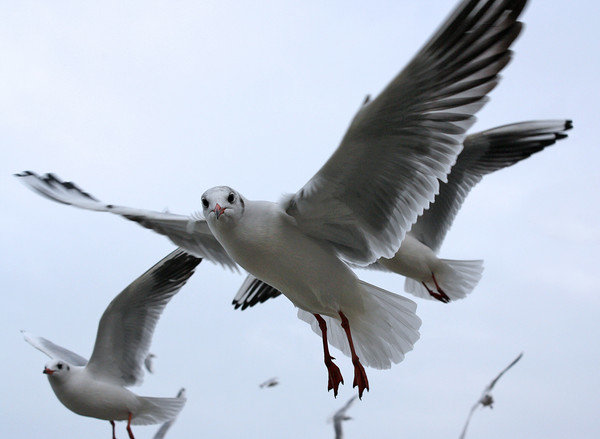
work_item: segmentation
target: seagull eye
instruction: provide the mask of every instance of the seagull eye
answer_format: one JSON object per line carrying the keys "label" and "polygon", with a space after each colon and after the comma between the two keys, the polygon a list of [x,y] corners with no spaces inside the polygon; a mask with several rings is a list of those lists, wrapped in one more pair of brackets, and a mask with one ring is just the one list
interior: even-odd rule
{"label": "seagull eye", "polygon": [[202,198],[202,200],[201,200],[204,207],[207,208],[208,208],[209,204],[206,198]]}
{"label": "seagull eye", "polygon": [[229,203],[233,203],[235,199],[235,197],[233,193],[230,193],[227,199],[227,200]]}
{"label": "seagull eye", "polygon": [[62,363],[58,363],[57,367],[58,369],[62,369],[63,367]]}

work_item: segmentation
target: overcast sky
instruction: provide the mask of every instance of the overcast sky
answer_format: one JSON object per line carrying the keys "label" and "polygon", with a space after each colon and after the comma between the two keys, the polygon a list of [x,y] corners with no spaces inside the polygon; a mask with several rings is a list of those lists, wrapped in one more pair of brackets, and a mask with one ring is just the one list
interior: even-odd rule
{"label": "overcast sky", "polygon": [[[376,94],[402,68],[456,4],[457,0],[397,1],[153,1],[54,2],[26,1],[0,3],[0,182],[3,303],[0,324],[1,361],[0,436],[10,438],[110,438],[109,422],[76,416],[57,401],[42,371],[47,358],[24,342],[18,330],[26,329],[89,357],[100,316],[115,294],[174,248],[168,240],[120,218],[51,203],[27,190],[11,174],[27,169],[56,173],[109,203],[188,214],[200,209],[200,195],[209,187],[226,183],[251,199],[274,200],[301,187],[332,153],[366,93]],[[575,126],[566,140],[516,166],[487,177],[470,194],[439,253],[445,258],[485,260],[485,272],[479,285],[469,298],[449,305],[416,299],[423,323],[420,340],[402,363],[386,371],[367,370],[372,390],[351,407],[345,429],[347,438],[458,438],[469,409],[487,383],[522,350],[526,355],[495,387],[495,409],[476,412],[467,437],[596,438],[600,429],[599,323],[600,303],[598,172],[600,157],[597,132],[600,96],[598,1],[534,1],[522,16],[526,28],[513,47],[516,53],[472,131],[523,120],[572,117]],[[156,369],[135,392],[150,396],[174,396],[180,387],[187,387],[188,402],[168,438],[331,438],[334,430],[325,420],[353,395],[351,360],[334,352],[346,381],[336,401],[328,391],[321,343],[284,297],[240,313],[229,305],[243,279],[206,261],[165,310],[152,344]],[[405,280],[398,275],[360,271],[359,277],[400,294]],[[157,426],[133,428],[138,439],[150,438]],[[258,384],[276,375],[281,385],[259,390]],[[117,437],[125,438],[124,423],[118,423]]]}

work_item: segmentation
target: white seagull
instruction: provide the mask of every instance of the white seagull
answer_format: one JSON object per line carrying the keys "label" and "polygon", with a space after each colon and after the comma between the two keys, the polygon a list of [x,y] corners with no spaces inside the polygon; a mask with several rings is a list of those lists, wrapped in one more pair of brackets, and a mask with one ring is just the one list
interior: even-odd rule
{"label": "white seagull", "polygon": [[328,387],[336,395],[343,378],[328,350],[328,342],[353,358],[354,382],[360,397],[369,386],[363,365],[383,369],[401,361],[419,337],[420,320],[415,313],[416,305],[410,300],[360,281],[348,264],[364,266],[395,255],[406,233],[439,191],[439,181],[445,181],[461,150],[466,131],[475,121],[474,115],[487,101],[486,95],[498,84],[498,74],[511,58],[509,47],[522,30],[517,20],[527,0],[463,0],[413,59],[376,98],[364,104],[359,110],[334,154],[303,188],[279,203],[250,200],[228,186],[213,187],[202,195],[203,216],[189,217],[102,204],[70,183],[47,186],[31,173],[22,174],[33,189],[50,198],[89,209],[116,213],[166,235],[180,246],[199,256],[232,267],[239,265],[251,274],[284,294],[299,308],[298,316],[323,338],[324,360],[329,374]]}
{"label": "white seagull", "polygon": [[132,424],[144,425],[165,422],[175,417],[185,404],[185,398],[159,398],[138,396],[124,387],[139,384],[143,378],[143,363],[148,351],[156,324],[165,306],[188,280],[201,260],[178,249],[170,254],[133,282],[111,301],[100,320],[95,345],[89,362],[84,358],[41,337],[37,337],[23,331],[24,339],[33,346],[53,359],[45,365],[43,373],[47,375],[52,389],[62,404],[77,414],[110,421],[112,428],[112,437],[115,439],[115,421],[127,421],[127,431],[130,438],[134,438],[131,428]]}
{"label": "white seagull", "polygon": [[464,439],[466,432],[468,426],[472,416],[476,409],[480,406],[493,408],[493,404],[494,400],[490,392],[501,377],[512,367],[520,360],[524,353],[520,353],[517,357],[494,378],[486,387],[482,393],[479,399],[473,406],[471,409],[464,427],[459,439]]}
{"label": "white seagull", "polygon": [[[483,269],[483,260],[470,261],[441,259],[436,256],[445,236],[468,193],[485,175],[512,165],[567,137],[566,131],[572,128],[572,120],[536,120],[505,125],[467,136],[464,142],[464,146],[448,176],[448,181],[440,184],[440,190],[434,201],[417,220],[405,237],[399,249],[391,259],[381,258],[375,263],[367,267],[397,273],[406,277],[405,291],[421,298],[436,299],[444,303],[466,297],[478,283]],[[280,292],[249,274],[231,303],[237,308],[244,309],[278,296]]]}
{"label": "white seagull", "polygon": [[[153,437],[153,439],[163,439],[168,431],[176,420],[175,417],[162,424]],[[185,388],[181,388],[177,394],[175,398],[181,399],[184,403],[186,400],[186,393]]]}

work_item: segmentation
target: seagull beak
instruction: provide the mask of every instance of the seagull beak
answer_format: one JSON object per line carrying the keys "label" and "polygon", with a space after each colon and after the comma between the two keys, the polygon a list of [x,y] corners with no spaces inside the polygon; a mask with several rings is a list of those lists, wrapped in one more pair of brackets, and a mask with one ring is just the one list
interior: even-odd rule
{"label": "seagull beak", "polygon": [[217,203],[215,207],[212,211],[215,212],[216,218],[219,219],[219,217],[223,214],[226,209],[226,207],[222,207]]}
{"label": "seagull beak", "polygon": [[48,368],[46,366],[43,371],[43,374],[52,375],[54,372],[55,371]]}

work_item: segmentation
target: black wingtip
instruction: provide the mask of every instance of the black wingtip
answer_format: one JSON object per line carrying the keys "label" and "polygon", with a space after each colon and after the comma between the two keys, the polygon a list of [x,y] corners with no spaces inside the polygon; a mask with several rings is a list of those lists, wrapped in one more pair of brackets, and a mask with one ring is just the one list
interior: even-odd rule
{"label": "black wingtip", "polygon": [[22,173],[17,173],[13,174],[13,176],[18,177],[25,177],[33,175],[35,175],[36,174],[31,171],[28,170],[24,171],[20,172]]}
{"label": "black wingtip", "polygon": [[569,130],[573,128],[573,121],[571,120],[566,120],[565,125],[564,131]]}

